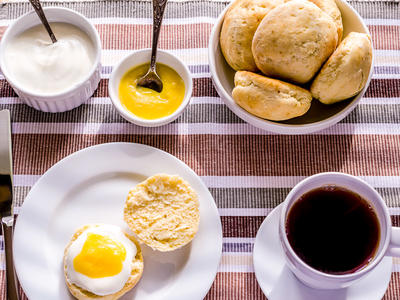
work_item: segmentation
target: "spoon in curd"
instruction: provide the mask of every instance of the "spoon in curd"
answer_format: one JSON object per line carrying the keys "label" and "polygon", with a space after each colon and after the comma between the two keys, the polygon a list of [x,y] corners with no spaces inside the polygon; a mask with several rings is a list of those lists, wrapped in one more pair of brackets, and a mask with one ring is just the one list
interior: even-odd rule
{"label": "spoon in curd", "polygon": [[56,43],[57,41],[57,40],[48,22],[41,5],[39,0],[29,0],[33,7],[34,7],[35,11],[39,17],[42,23],[46,29],[53,43]]}
{"label": "spoon in curd", "polygon": [[153,28],[152,49],[150,65],[148,72],[142,77],[138,80],[137,85],[139,86],[148,88],[156,91],[160,93],[163,88],[163,84],[161,80],[156,71],[156,60],[158,40],[163,16],[167,1],[168,0],[153,0]]}

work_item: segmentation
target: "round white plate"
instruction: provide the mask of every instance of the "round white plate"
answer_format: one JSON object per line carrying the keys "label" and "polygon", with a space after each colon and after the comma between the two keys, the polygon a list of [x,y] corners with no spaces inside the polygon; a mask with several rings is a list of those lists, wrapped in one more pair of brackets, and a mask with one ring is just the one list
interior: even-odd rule
{"label": "round white plate", "polygon": [[26,198],[19,214],[14,235],[14,258],[17,275],[25,292],[30,300],[59,299],[73,299],[64,282],[62,263],[64,249],[76,229],[87,223],[106,223],[118,225],[128,231],[127,225],[123,222],[123,207],[129,189],[148,177],[157,173],[177,174],[189,182],[199,195],[200,207],[200,221],[199,230],[193,241],[184,247],[169,253],[157,252],[142,244],[144,259],[144,273],[138,285],[121,299],[164,299],[203,299],[215,278],[222,252],[222,229],[219,214],[213,198],[199,177],[183,162],[171,155],[158,149],[144,145],[129,143],[110,143],[91,147],[77,152],[65,158],[53,166],[39,179]]}
{"label": "round white plate", "polygon": [[380,300],[383,296],[388,286],[390,280],[392,268],[392,257],[385,257],[379,265],[369,274],[364,278],[348,288],[337,290],[318,290],[308,287],[299,281],[287,267],[280,242],[278,229],[279,225],[279,219],[281,207],[277,206],[266,218],[258,230],[254,246],[253,255],[253,263],[257,280],[262,290],[269,300],[340,300]]}

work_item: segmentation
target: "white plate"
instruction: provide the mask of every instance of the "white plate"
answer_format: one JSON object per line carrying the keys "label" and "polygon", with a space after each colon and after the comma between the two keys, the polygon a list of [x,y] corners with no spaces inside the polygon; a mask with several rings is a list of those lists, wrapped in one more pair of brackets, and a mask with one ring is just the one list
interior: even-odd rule
{"label": "white plate", "polygon": [[258,230],[254,246],[253,255],[253,263],[257,280],[262,290],[269,300],[364,300],[378,300],[382,298],[388,286],[391,277],[392,265],[392,257],[385,257],[377,267],[367,276],[348,288],[336,290],[317,290],[306,286],[296,278],[286,265],[282,247],[279,238],[279,226],[280,206],[278,206],[266,218]]}
{"label": "white plate", "polygon": [[200,205],[200,224],[198,233],[192,242],[181,249],[168,253],[154,251],[143,245],[142,249],[144,257],[144,273],[138,285],[121,299],[164,299],[203,299],[215,278],[222,251],[222,228],[217,208],[210,193],[199,177],[185,164],[170,154],[149,146],[130,143],[110,143],[87,148],[70,155],[53,166],[39,179],[26,198],[19,214],[14,235],[14,258],[17,275],[25,292],[30,300],[61,299],[74,299],[69,293],[64,281],[62,266],[63,250],[77,228],[88,223],[107,223],[119,225],[124,229],[129,229],[123,220],[123,207],[129,189],[148,177],[157,173],[177,174],[189,182],[199,195]]}

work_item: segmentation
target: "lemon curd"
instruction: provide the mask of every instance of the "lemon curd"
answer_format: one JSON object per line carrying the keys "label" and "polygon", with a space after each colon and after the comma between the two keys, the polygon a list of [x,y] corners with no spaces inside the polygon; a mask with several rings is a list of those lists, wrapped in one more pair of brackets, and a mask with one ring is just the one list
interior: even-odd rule
{"label": "lemon curd", "polygon": [[112,276],[119,274],[123,267],[123,262],[126,256],[126,251],[124,245],[108,237],[92,233],[89,233],[81,251],[73,260],[74,269],[78,272],[91,278],[100,278]]}
{"label": "lemon curd", "polygon": [[171,115],[176,111],[183,101],[185,93],[185,85],[183,80],[175,70],[164,64],[157,63],[157,73],[160,77],[163,83],[163,89],[161,93],[159,93],[151,89],[137,86],[137,82],[147,71],[149,67],[149,62],[135,67],[129,70],[122,78],[119,85],[119,96],[122,106],[136,116],[143,119],[152,120],[162,118]]}

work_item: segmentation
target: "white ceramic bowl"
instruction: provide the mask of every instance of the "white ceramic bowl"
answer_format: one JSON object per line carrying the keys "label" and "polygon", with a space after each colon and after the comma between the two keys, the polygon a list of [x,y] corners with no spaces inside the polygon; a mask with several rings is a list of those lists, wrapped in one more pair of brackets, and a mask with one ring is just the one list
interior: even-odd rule
{"label": "white ceramic bowl", "polygon": [[181,115],[188,104],[191,98],[193,86],[191,75],[189,70],[182,60],[170,53],[159,49],[157,53],[157,62],[167,65],[176,71],[184,81],[185,87],[185,93],[183,101],[176,111],[171,115],[161,118],[153,120],[148,120],[140,118],[136,116],[123,107],[120,101],[118,93],[118,87],[121,79],[125,73],[134,67],[149,62],[151,54],[151,49],[143,49],[134,52],[125,57],[119,64],[114,67],[110,76],[108,90],[109,88],[109,95],[113,104],[122,117],[128,121],[140,126],[151,127],[161,126],[170,123]]}
{"label": "white ceramic bowl", "polygon": [[95,28],[86,17],[70,9],[54,7],[46,7],[44,11],[49,22],[63,22],[73,24],[85,32],[91,39],[94,45],[95,51],[95,58],[94,63],[90,72],[82,81],[63,92],[46,95],[32,92],[26,89],[17,82],[8,71],[4,59],[4,53],[7,43],[14,37],[19,34],[36,25],[40,24],[40,20],[34,11],[29,12],[20,17],[9,26],[5,32],[0,45],[0,66],[5,78],[13,88],[17,95],[28,105],[38,110],[46,112],[62,112],[70,110],[84,103],[94,92],[99,84],[101,71],[101,65],[100,61],[101,55],[101,44],[99,34]]}
{"label": "white ceramic bowl", "polygon": [[[218,93],[227,106],[240,118],[256,127],[273,132],[283,134],[306,134],[321,130],[331,126],[335,124],[347,116],[356,106],[364,94],[370,82],[373,71],[373,60],[366,86],[360,93],[351,99],[340,102],[329,106],[321,104],[318,100],[313,100],[310,110],[303,116],[288,120],[279,122],[271,121],[254,116],[236,104],[231,96],[234,85],[234,76],[235,72],[226,62],[220,49],[219,38],[222,25],[225,14],[229,5],[220,15],[211,33],[208,52],[211,75],[214,85]],[[348,3],[343,0],[335,0],[342,14],[344,30],[344,37],[352,31],[370,34],[368,29],[360,16]]]}

